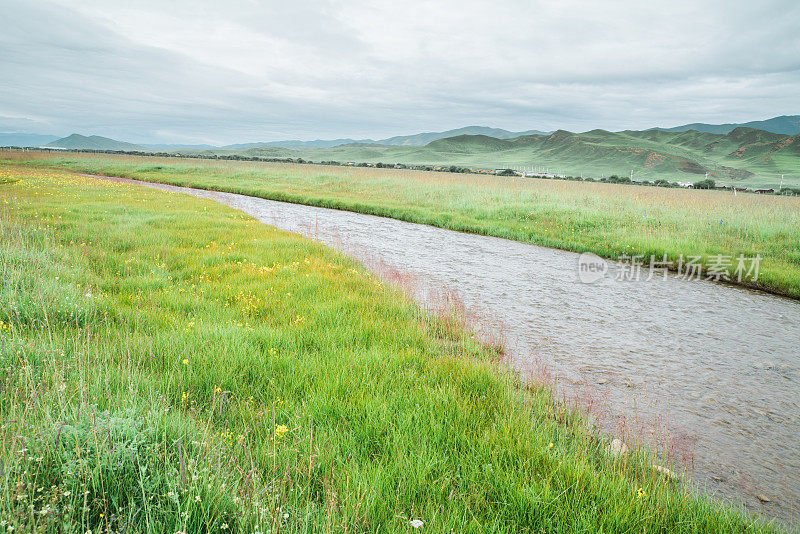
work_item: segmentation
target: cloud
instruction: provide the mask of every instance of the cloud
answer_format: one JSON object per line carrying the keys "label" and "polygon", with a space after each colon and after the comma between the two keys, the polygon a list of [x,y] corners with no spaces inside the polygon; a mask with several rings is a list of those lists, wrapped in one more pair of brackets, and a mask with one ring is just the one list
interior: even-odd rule
{"label": "cloud", "polygon": [[480,124],[516,129],[638,128],[698,121],[727,122],[750,120],[800,111],[800,5],[793,1],[634,2],[514,1],[483,2],[460,0],[390,2],[381,0],[316,0],[288,2],[134,1],[116,4],[101,0],[58,0],[29,3],[0,0],[0,130],[95,133],[137,142],[233,142],[290,138],[375,137]]}

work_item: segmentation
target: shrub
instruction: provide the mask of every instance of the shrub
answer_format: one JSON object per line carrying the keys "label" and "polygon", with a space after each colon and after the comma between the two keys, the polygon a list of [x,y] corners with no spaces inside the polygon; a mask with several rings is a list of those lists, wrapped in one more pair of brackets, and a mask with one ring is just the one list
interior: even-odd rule
{"label": "shrub", "polygon": [[693,183],[695,189],[714,189],[716,185],[715,181],[712,179],[706,179]]}

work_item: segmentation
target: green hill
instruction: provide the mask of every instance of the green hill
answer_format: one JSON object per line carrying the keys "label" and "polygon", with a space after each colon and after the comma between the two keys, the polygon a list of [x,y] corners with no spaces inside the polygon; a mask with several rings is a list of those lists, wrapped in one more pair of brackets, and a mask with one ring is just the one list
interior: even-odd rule
{"label": "green hill", "polygon": [[511,144],[507,141],[484,135],[461,135],[433,141],[425,146],[430,150],[440,152],[465,153],[470,154],[484,152],[493,152],[510,149]]}
{"label": "green hill", "polygon": [[[482,134],[463,134],[434,140],[422,146],[396,145],[361,142],[325,147],[293,149],[276,146],[261,146],[235,150],[213,148],[178,151],[189,155],[303,159],[307,161],[328,161],[462,167],[487,169],[506,168],[544,169],[556,174],[601,178],[613,175],[628,176],[632,173],[635,180],[697,181],[706,174],[719,183],[755,187],[777,187],[781,181],[787,186],[800,187],[800,136],[776,133],[740,125],[723,134],[689,130],[685,131],[649,130],[612,132],[600,129],[579,133],[560,130],[547,134],[535,133],[504,139]],[[98,136],[73,135],[53,142],[48,146],[76,149],[146,151],[144,147]]]}
{"label": "green hill", "polygon": [[463,135],[437,140],[421,147],[390,146],[371,144],[351,144],[323,149],[272,152],[274,156],[299,157],[314,161],[325,160],[455,166],[487,169],[511,167],[545,168],[554,173],[598,178],[614,174],[626,176],[633,170],[634,179],[645,180],[696,181],[707,173],[719,183],[756,186],[777,186],[781,175],[785,176],[784,183],[800,185],[800,158],[797,152],[797,136],[789,136],[746,127],[738,127],[723,135],[696,131],[673,132],[660,130],[610,132],[603,130],[575,133],[559,130],[550,134],[533,134],[510,139],[499,139],[484,135]]}
{"label": "green hill", "polygon": [[722,134],[726,134],[740,127],[752,128],[785,135],[793,135],[800,134],[800,115],[788,116],[783,115],[764,120],[746,122],[746,123],[709,124],[703,123],[696,123],[688,124],[671,128],[660,129],[666,131],[679,132],[692,130],[709,133]]}
{"label": "green hill", "polygon": [[440,139],[465,136],[476,136],[491,137],[497,139],[510,139],[525,135],[536,134],[547,134],[537,130],[531,130],[523,132],[513,132],[498,128],[493,128],[481,126],[469,126],[457,129],[441,132],[428,132],[411,135],[393,137],[375,142],[378,144],[386,145],[409,146],[423,146]]}
{"label": "green hill", "polygon": [[123,142],[108,138],[94,135],[90,136],[85,136],[75,133],[67,137],[49,143],[45,146],[56,148],[74,149],[83,150],[103,150],[126,151],[147,151],[148,149],[144,147],[130,143]]}

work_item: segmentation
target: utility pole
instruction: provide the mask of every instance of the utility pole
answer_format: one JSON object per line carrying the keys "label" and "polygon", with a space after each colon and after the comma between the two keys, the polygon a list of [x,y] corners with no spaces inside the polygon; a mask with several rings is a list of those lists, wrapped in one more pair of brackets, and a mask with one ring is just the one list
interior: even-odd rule
{"label": "utility pole", "polygon": [[781,179],[779,187],[779,193],[781,192],[782,188],[782,184],[784,177],[784,175],[781,175]]}

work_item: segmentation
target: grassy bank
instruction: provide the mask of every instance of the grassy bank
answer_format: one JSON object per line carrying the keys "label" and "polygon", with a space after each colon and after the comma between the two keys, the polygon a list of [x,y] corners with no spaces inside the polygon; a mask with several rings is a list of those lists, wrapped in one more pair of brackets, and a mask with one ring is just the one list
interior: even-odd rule
{"label": "grassy bank", "polygon": [[473,341],[452,319],[430,317],[348,259],[321,246],[271,228],[212,202],[43,169],[0,166],[0,282],[0,525],[9,531],[66,532],[146,532],[411,531],[416,519],[430,532],[709,531],[769,530],[736,511],[690,495],[637,456],[613,458],[600,438],[585,431],[584,418],[555,406],[547,390],[522,387],[493,363],[496,354]]}
{"label": "grassy bank", "polygon": [[274,199],[361,212],[581,252],[589,251],[607,258],[641,255],[647,264],[651,256],[677,263],[682,258],[699,257],[706,268],[719,256],[734,258],[728,271],[736,269],[736,256],[762,257],[757,280],[744,279],[756,286],[800,299],[800,198],[765,196],[716,191],[683,190],[604,184],[408,171],[226,161],[191,161],[123,156],[77,154],[61,155],[5,152],[0,157],[16,163],[49,165],[73,170],[233,192]]}

